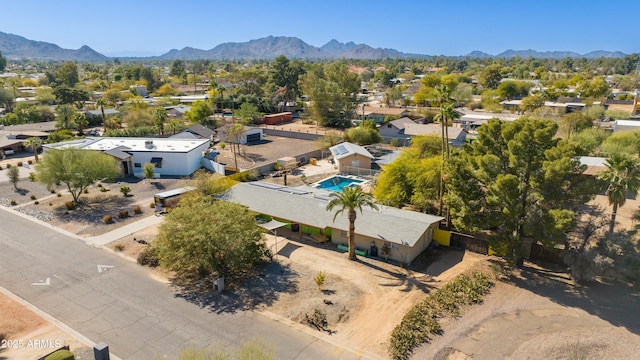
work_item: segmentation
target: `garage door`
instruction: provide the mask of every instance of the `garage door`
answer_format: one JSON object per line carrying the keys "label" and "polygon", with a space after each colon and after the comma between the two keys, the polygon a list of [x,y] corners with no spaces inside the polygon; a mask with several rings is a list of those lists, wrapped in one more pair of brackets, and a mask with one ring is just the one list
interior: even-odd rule
{"label": "garage door", "polygon": [[260,133],[254,133],[256,134],[251,134],[247,135],[247,143],[256,142],[260,141]]}

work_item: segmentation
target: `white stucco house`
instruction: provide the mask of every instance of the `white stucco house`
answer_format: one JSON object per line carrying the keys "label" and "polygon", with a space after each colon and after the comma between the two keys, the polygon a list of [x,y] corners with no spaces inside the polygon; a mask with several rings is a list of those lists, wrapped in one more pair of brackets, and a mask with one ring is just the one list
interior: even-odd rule
{"label": "white stucco house", "polygon": [[120,176],[133,175],[137,177],[143,177],[144,163],[151,163],[155,165],[155,176],[188,176],[201,168],[203,156],[209,146],[209,139],[150,138],[134,138],[112,137],[110,138],[91,138],[43,145],[43,151],[72,147],[82,149],[100,151],[112,156],[117,162],[120,168]]}

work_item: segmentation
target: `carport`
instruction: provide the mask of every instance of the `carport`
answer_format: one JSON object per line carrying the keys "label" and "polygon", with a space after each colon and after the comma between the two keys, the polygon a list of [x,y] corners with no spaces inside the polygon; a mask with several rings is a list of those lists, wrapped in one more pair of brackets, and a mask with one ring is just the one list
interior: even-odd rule
{"label": "carport", "polygon": [[289,224],[282,222],[276,220],[272,220],[266,223],[261,223],[260,226],[261,227],[269,231],[269,232],[273,232],[275,237],[275,245],[274,258],[277,260],[278,247],[277,246],[277,229],[285,226]]}

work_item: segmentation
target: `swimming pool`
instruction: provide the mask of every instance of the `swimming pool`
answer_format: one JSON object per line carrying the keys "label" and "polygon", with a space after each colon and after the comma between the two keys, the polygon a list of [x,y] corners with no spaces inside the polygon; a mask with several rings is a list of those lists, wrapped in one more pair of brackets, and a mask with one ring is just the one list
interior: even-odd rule
{"label": "swimming pool", "polygon": [[322,181],[316,184],[314,187],[321,189],[337,192],[342,192],[345,187],[355,186],[359,186],[365,181],[358,179],[341,176],[333,176]]}

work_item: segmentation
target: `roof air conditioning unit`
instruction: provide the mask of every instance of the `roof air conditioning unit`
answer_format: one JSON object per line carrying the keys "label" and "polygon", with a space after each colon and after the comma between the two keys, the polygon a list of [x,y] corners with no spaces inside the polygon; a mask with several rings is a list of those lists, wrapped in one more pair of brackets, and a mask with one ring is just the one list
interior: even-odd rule
{"label": "roof air conditioning unit", "polygon": [[149,149],[152,149],[154,147],[153,142],[152,140],[145,140],[145,147]]}

